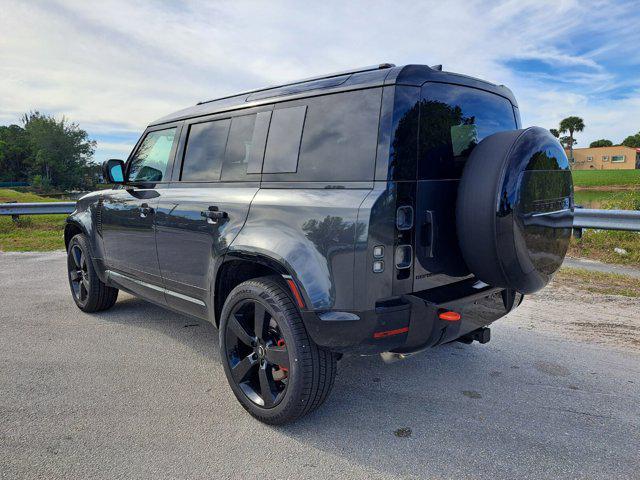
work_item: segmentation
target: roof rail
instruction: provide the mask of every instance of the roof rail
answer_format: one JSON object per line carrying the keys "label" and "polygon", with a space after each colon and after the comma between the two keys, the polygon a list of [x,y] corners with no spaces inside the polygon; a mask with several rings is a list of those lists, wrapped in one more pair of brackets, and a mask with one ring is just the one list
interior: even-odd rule
{"label": "roof rail", "polygon": [[363,67],[347,70],[302,79],[283,84],[267,87],[260,88],[224,97],[198,102],[197,105],[201,105],[207,103],[228,98],[259,92],[302,83],[346,75],[395,67],[395,64],[389,63],[380,63],[380,64]]}

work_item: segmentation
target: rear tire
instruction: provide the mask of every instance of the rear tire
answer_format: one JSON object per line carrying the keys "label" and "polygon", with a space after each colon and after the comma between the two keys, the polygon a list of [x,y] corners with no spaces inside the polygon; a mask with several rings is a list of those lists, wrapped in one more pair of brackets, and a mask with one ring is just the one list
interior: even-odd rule
{"label": "rear tire", "polygon": [[105,310],[113,306],[117,299],[118,293],[118,289],[108,286],[100,280],[93,266],[88,240],[84,234],[77,234],[71,240],[68,246],[67,257],[68,277],[73,299],[77,306],[83,311],[89,313]]}
{"label": "rear tire", "polygon": [[[337,355],[315,344],[309,336],[296,306],[280,278],[274,276],[249,280],[235,287],[226,299],[221,315],[220,334],[220,350],[225,373],[236,398],[252,416],[264,423],[278,425],[293,421],[317,408],[325,401],[333,386],[337,367]],[[257,325],[263,323],[263,328]],[[269,387],[263,388],[266,383]]]}

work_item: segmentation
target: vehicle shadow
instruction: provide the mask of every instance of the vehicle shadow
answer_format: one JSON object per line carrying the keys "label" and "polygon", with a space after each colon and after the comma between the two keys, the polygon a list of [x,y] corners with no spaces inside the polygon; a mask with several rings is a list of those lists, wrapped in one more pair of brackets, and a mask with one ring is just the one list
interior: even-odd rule
{"label": "vehicle shadow", "polygon": [[[229,405],[220,410],[258,435],[281,438],[311,447],[332,457],[341,465],[356,465],[379,476],[446,476],[517,476],[522,455],[542,477],[576,462],[588,454],[596,458],[604,454],[597,442],[603,424],[611,419],[589,413],[589,397],[582,394],[579,377],[568,375],[567,368],[547,362],[544,368],[536,367],[546,354],[540,351],[542,341],[530,342],[531,335],[512,326],[500,326],[501,335],[486,345],[466,345],[455,343],[428,350],[403,361],[389,364],[382,362],[379,356],[345,356],[340,362],[333,392],[325,404],[316,411],[292,424],[278,427],[263,425],[244,413],[229,391]],[[129,296],[123,296],[109,312],[97,315],[101,320],[143,328],[166,335],[201,355],[208,361],[219,363],[217,331],[211,324],[169,311]],[[321,475],[326,465],[313,458],[298,460],[304,467]],[[582,451],[566,443],[567,438],[584,438]]]}
{"label": "vehicle shadow", "polygon": [[160,333],[169,337],[173,340],[181,343],[203,356],[208,360],[219,362],[218,337],[218,331],[211,323],[194,317],[175,312],[122,292],[120,292],[119,298],[115,305],[107,311],[92,314],[95,318],[105,322],[137,327]]}

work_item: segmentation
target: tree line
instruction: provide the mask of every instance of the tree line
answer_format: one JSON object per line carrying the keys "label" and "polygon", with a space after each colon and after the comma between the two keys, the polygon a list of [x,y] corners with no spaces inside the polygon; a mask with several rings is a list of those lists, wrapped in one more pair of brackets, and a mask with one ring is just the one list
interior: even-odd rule
{"label": "tree line", "polygon": [[22,116],[20,125],[0,126],[0,182],[27,182],[44,190],[55,189],[67,190],[76,188],[85,189],[93,186],[100,167],[91,161],[96,147],[96,142],[90,138],[87,132],[65,118],[58,120],[52,116],[33,111]]}
{"label": "tree line", "polygon": [[[570,116],[561,121],[558,129],[551,128],[550,131],[559,140],[563,147],[570,150],[570,158],[573,158],[573,147],[577,142],[574,138],[574,133],[583,131],[585,127],[583,119],[576,116]],[[640,130],[637,134],[626,137],[619,145],[635,148],[640,148]],[[614,145],[613,141],[606,139],[600,139],[590,143],[589,147],[605,147]]]}

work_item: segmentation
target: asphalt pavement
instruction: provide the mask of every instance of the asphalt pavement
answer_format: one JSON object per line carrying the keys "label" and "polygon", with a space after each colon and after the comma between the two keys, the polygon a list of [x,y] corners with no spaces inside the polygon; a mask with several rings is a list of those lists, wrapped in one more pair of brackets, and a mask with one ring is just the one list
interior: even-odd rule
{"label": "asphalt pavement", "polygon": [[[252,419],[234,399],[221,367],[215,328],[207,323],[176,314],[122,293],[113,309],[99,314],[83,314],[73,304],[66,278],[64,253],[0,254],[0,478],[48,479],[135,478],[491,478],[640,478],[640,354],[636,350],[596,344],[563,334],[561,329],[532,328],[545,306],[544,299],[525,300],[516,317],[499,320],[492,330],[492,341],[486,345],[451,344],[393,364],[384,364],[379,357],[343,357],[333,393],[322,408],[294,424],[283,427],[268,427]],[[579,315],[589,316],[587,307]]]}

